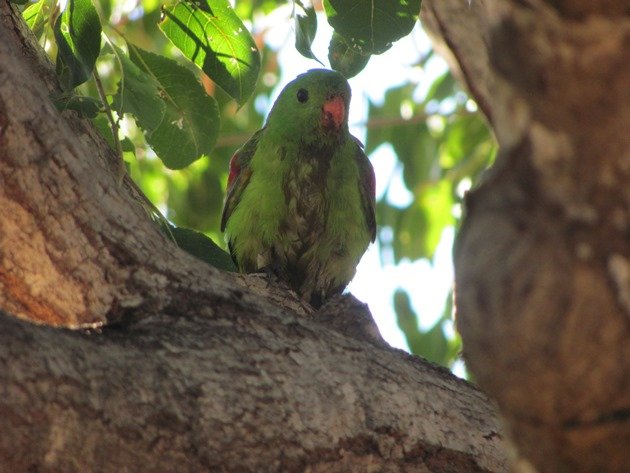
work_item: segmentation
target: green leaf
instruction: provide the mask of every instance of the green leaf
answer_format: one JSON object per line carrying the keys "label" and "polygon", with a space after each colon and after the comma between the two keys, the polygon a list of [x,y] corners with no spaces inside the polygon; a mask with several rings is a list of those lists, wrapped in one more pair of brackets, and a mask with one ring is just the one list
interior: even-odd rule
{"label": "green leaf", "polygon": [[411,352],[433,362],[447,367],[453,359],[451,345],[445,335],[442,326],[444,319],[438,320],[434,326],[425,332],[420,330],[418,324],[418,317],[413,309],[408,294],[399,288],[394,295],[394,308],[396,313],[398,326],[405,336]]}
{"label": "green leaf", "polygon": [[455,94],[456,88],[456,83],[449,69],[434,81],[431,85],[426,95],[425,102],[432,100],[440,101]]}
{"label": "green leaf", "polygon": [[225,271],[236,272],[237,269],[228,253],[223,250],[211,239],[202,233],[190,229],[178,227],[171,227],[171,233],[175,240],[178,246],[190,254],[217,268]]}
{"label": "green leaf", "polygon": [[108,144],[113,151],[115,146],[110,123],[106,116],[104,114],[100,114],[91,120],[94,126],[105,140]]}
{"label": "green leaf", "polygon": [[339,71],[344,77],[349,78],[353,77],[361,71],[367,64],[371,56],[360,53],[348,46],[342,36],[334,31],[329,47],[328,58],[332,69]]}
{"label": "green leaf", "polygon": [[29,0],[10,0],[10,4],[11,3],[19,5],[22,5],[26,4]]}
{"label": "green leaf", "polygon": [[147,133],[153,132],[165,118],[166,105],[160,94],[160,85],[154,77],[146,73],[135,64],[130,59],[121,49],[115,48],[114,52],[122,68],[118,89],[113,97],[112,108],[120,114],[127,113],[134,115],[140,127]]}
{"label": "green leaf", "polygon": [[382,53],[391,47],[393,42],[407,35],[413,28],[418,18],[421,2],[420,0],[370,0],[362,1],[340,0],[324,0],[324,8],[327,15],[329,24],[344,38],[349,47],[365,56]]}
{"label": "green leaf", "polygon": [[164,19],[160,24],[160,28],[173,44],[177,46],[185,56],[196,64],[213,80],[242,106],[254,91],[260,68],[260,54],[253,39],[227,0],[213,0],[210,5],[206,0],[199,0],[194,3],[184,0],[177,3],[172,7],[164,7]]}
{"label": "green leaf", "polygon": [[[177,225],[196,229],[205,233],[220,231],[218,226],[222,210],[225,184],[221,177],[229,168],[228,162],[216,151],[212,151],[211,159],[198,162],[188,168],[186,175],[179,179],[175,176],[169,181],[167,191],[168,198],[167,203],[173,220]],[[208,218],[208,216],[216,216],[216,218]]]}
{"label": "green leaf", "polygon": [[300,7],[304,14],[294,13],[296,39],[295,40],[295,47],[298,52],[307,58],[316,60],[323,65],[315,55],[312,50],[312,44],[316,35],[317,27],[317,17],[313,5],[305,6],[301,0],[294,0],[294,3]]}
{"label": "green leaf", "polygon": [[68,0],[66,8],[56,21],[53,30],[58,49],[56,65],[56,69],[59,76],[61,85],[64,90],[70,90],[89,79],[100,51],[101,27],[97,12],[90,0]]}
{"label": "green leaf", "polygon": [[132,140],[127,137],[125,137],[125,138],[121,140],[121,147],[123,152],[133,153],[135,156],[136,147]]}
{"label": "green leaf", "polygon": [[151,53],[129,44],[130,56],[134,64],[157,84],[158,94],[165,106],[163,117],[157,126],[145,129],[145,135],[148,142],[166,166],[172,169],[182,169],[203,155],[209,154],[216,142],[220,125],[219,111],[216,101],[207,94],[192,72],[168,58]]}
{"label": "green leaf", "polygon": [[102,102],[98,99],[92,97],[75,95],[73,92],[67,92],[50,96],[55,106],[59,111],[72,110],[78,112],[80,116],[88,118],[94,118],[100,111],[102,107]]}
{"label": "green leaf", "polygon": [[439,157],[436,140],[431,134],[426,123],[419,123],[414,125],[398,126],[394,131],[393,148],[401,162],[404,164],[403,177],[406,186],[413,192],[415,188],[427,181],[433,181],[440,178]]}
{"label": "green leaf", "polygon": [[28,6],[22,13],[22,15],[26,23],[33,32],[36,37],[39,38],[43,32],[46,21],[50,14],[51,8],[49,0],[39,0],[39,1]]}
{"label": "green leaf", "polygon": [[453,203],[451,182],[442,180],[434,184],[427,184],[420,187],[416,194],[414,202],[400,213],[395,230],[393,246],[395,261],[399,262],[403,258],[414,260],[421,258],[432,258],[445,228],[455,222],[451,212]]}
{"label": "green leaf", "polygon": [[394,258],[396,263],[399,263],[403,258],[407,258],[413,261],[420,258],[425,258],[429,257],[425,242],[425,237],[429,224],[423,208],[414,202],[399,214],[399,219],[395,228],[394,239],[392,246],[394,251]]}
{"label": "green leaf", "polygon": [[427,224],[423,237],[426,257],[433,258],[436,249],[442,237],[444,230],[455,223],[452,213],[453,204],[454,206],[452,183],[444,180],[440,180],[434,184],[423,186],[420,193],[416,197],[416,202],[423,210]]}
{"label": "green leaf", "polygon": [[403,84],[403,85],[389,89],[385,94],[383,105],[379,106],[370,101],[368,111],[369,122],[374,123],[385,123],[392,122],[396,124],[392,126],[374,126],[368,128],[366,143],[366,153],[369,154],[384,142],[388,142],[392,143],[399,142],[401,138],[401,133],[406,133],[405,129],[412,128],[412,134],[415,134],[412,124],[403,122],[400,113],[401,103],[412,96],[415,84]]}

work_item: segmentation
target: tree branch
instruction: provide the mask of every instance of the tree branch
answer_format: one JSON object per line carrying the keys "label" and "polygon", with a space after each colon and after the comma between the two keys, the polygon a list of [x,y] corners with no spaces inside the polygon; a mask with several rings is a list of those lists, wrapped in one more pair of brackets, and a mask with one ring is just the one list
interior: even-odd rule
{"label": "tree branch", "polygon": [[541,471],[622,472],[630,468],[630,365],[630,308],[624,301],[630,292],[629,279],[621,275],[630,273],[630,137],[627,131],[630,120],[630,20],[627,2],[483,1],[427,0],[424,4],[427,23],[448,47],[473,95],[492,123],[501,149],[495,165],[481,185],[467,196],[467,213],[455,250],[458,323],[463,338],[466,359],[482,387],[497,399],[521,453]]}
{"label": "tree branch", "polygon": [[57,86],[48,61],[40,54],[9,2],[0,1],[0,297],[2,311],[32,321],[66,327],[91,327],[79,330],[39,325],[0,314],[0,411],[3,421],[0,449],[2,468],[8,471],[118,472],[123,471],[399,471],[403,469],[462,472],[505,472],[505,459],[492,406],[473,386],[428,363],[383,345],[365,308],[346,297],[313,314],[286,289],[256,278],[221,272],[177,249],[150,221],[132,184],[117,184],[117,158],[90,125],[70,112],[59,115],[47,97]]}

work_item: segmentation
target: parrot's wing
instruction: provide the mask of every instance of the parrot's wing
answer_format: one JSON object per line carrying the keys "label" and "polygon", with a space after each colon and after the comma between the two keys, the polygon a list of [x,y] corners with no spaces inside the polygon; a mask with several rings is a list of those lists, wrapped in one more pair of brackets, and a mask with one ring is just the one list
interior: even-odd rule
{"label": "parrot's wing", "polygon": [[364,152],[362,143],[358,139],[353,136],[353,138],[357,143],[356,161],[358,165],[360,181],[359,184],[363,209],[368,227],[371,237],[371,241],[375,242],[376,232],[375,203],[375,175],[374,170],[368,158]]}
{"label": "parrot's wing", "polygon": [[230,161],[230,166],[226,193],[226,197],[221,220],[221,231],[225,231],[226,224],[231,214],[239,201],[243,191],[248,184],[252,173],[250,162],[257,149],[257,145],[265,128],[263,128],[255,133],[242,147],[235,152]]}

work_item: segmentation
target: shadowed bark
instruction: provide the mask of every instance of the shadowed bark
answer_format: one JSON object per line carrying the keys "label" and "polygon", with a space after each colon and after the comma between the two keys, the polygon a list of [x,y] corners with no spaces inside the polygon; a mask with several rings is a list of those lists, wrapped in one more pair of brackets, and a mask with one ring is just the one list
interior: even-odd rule
{"label": "shadowed bark", "polygon": [[457,323],[462,335],[466,360],[483,388],[497,399],[521,454],[542,472],[630,472],[630,317],[630,61],[630,7],[626,1],[574,2],[529,0],[516,2],[443,0],[425,3],[425,25],[430,28],[493,126],[501,149],[495,165],[481,184],[467,198],[466,219],[458,238],[456,252]]}

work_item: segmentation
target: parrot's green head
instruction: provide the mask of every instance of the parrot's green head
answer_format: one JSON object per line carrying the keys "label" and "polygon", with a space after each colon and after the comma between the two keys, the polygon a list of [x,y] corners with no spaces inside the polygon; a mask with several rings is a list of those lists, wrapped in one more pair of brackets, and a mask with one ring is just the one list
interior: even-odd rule
{"label": "parrot's green head", "polygon": [[337,144],[348,135],[348,114],[351,92],[347,81],[339,72],[323,69],[314,69],[300,75],[286,86],[281,92],[268,116],[266,127],[275,135],[293,140],[299,137],[305,145],[332,146]]}

